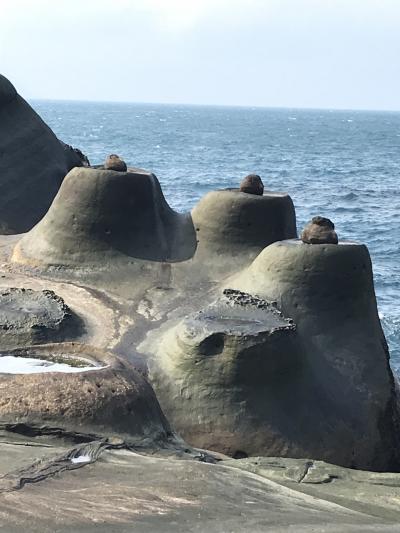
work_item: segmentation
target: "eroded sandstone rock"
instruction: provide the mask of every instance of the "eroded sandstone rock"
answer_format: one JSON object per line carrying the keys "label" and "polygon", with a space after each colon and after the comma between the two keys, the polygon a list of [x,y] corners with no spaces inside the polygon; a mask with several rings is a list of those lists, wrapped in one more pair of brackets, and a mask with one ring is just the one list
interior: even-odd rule
{"label": "eroded sandstone rock", "polygon": [[321,216],[317,216],[312,219],[310,223],[306,225],[301,234],[301,239],[304,243],[311,244],[338,244],[338,238],[337,234],[334,230],[335,228],[334,223],[330,220]]}
{"label": "eroded sandstone rock", "polygon": [[252,194],[238,194],[236,190],[221,190],[210,192],[204,196],[191,212],[198,242],[197,255],[201,261],[208,262],[211,269],[219,265],[225,272],[233,268],[238,269],[251,262],[263,248],[276,241],[297,237],[295,212],[292,200],[288,194],[270,192],[261,196]]}
{"label": "eroded sandstone rock", "polygon": [[[227,290],[218,301],[206,308],[184,319],[160,338],[156,334],[152,342],[157,353],[151,363],[151,379],[163,409],[175,430],[194,446],[215,450],[236,457],[245,457],[259,452],[267,454],[294,453],[305,454],[307,449],[305,444],[310,435],[309,429],[302,419],[302,435],[297,421],[313,395],[302,380],[304,368],[303,356],[296,344],[296,328],[292,321],[284,318],[272,303],[239,291]],[[294,400],[288,413],[289,396]],[[302,403],[297,402],[302,395]]]}
{"label": "eroded sandstone rock", "polygon": [[[296,323],[297,348],[303,353],[303,370],[301,380],[308,391],[315,391],[309,398],[305,395],[292,396],[291,403],[308,407],[303,414],[292,419],[292,428],[299,422],[298,435],[308,433],[306,456],[350,467],[382,471],[399,469],[399,416],[396,402],[395,383],[389,364],[389,354],[377,311],[370,257],[366,246],[343,241],[335,247],[325,243],[318,246],[305,246],[299,240],[289,240],[268,246],[231,284],[234,288],[276,301],[279,309]],[[291,456],[290,443],[287,451],[284,455]]]}
{"label": "eroded sandstone rock", "polygon": [[[27,374],[0,374],[0,426],[5,429],[18,431],[18,425],[30,428],[31,433],[66,434],[72,436],[76,434],[76,440],[82,442],[90,435],[92,440],[96,438],[117,436],[129,442],[140,444],[154,444],[166,440],[171,433],[169,426],[160,408],[154,393],[147,380],[129,364],[113,354],[88,346],[76,343],[60,343],[43,345],[4,352],[0,353],[0,369],[2,356],[24,357],[63,361],[75,366],[75,372],[38,372]],[[93,366],[92,370],[77,371],[82,361]]]}
{"label": "eroded sandstone rock", "polygon": [[[400,496],[400,473],[385,473],[364,471],[345,468],[324,462],[311,459],[296,459],[273,457],[254,457],[246,459],[233,461],[224,461],[224,464],[239,469],[256,474],[274,482],[281,483],[291,489],[323,500],[338,503],[345,508],[390,520],[398,521],[399,508],[394,503]],[[387,526],[390,532],[391,527]]]}
{"label": "eroded sandstone rock", "polygon": [[[62,141],[60,141],[64,149],[67,154],[68,160],[70,160],[70,167],[72,168],[75,166],[91,167],[90,162],[87,156],[79,149],[67,144]],[[80,163],[79,165],[75,164],[77,163],[77,157]]]}
{"label": "eroded sandstone rock", "polygon": [[125,162],[117,155],[116,154],[112,154],[107,157],[107,158],[104,164],[104,169],[107,170],[113,170],[122,172],[126,172],[127,170],[127,166]]}
{"label": "eroded sandstone rock", "polygon": [[17,92],[15,88],[9,80],[0,74],[0,106],[3,106],[7,104],[15,98],[17,97]]}
{"label": "eroded sandstone rock", "polygon": [[264,191],[264,186],[262,181],[259,175],[255,174],[250,174],[244,178],[240,184],[240,191],[245,193],[257,195],[263,195]]}
{"label": "eroded sandstone rock", "polygon": [[138,169],[131,169],[127,172],[89,168],[74,168],[65,178],[58,194],[46,215],[32,230],[23,237],[14,256],[16,261],[45,265],[109,265],[134,259],[154,261],[181,261],[193,256],[196,246],[194,230],[190,216],[178,213],[171,209],[165,200],[157,178],[151,173]]}
{"label": "eroded sandstone rock", "polygon": [[[126,450],[110,449],[102,443],[66,448],[60,444],[54,448],[12,445],[8,436],[8,444],[0,443],[0,473],[6,456],[8,468],[0,480],[0,489],[12,487],[0,500],[0,506],[3,528],[8,533],[41,533],[60,532],[95,533],[193,533],[197,532],[220,533],[232,532],[281,533],[292,531],[299,533],[397,533],[400,514],[397,503],[400,493],[397,480],[393,479],[396,485],[368,483],[368,479],[354,478],[353,482],[340,479],[333,483],[315,485],[312,492],[310,484],[292,482],[285,477],[292,465],[286,460],[275,460],[276,477],[270,477],[273,460],[260,460],[258,467],[249,460],[221,462],[215,466],[192,460],[181,460],[175,455],[165,456],[160,453],[130,453]],[[71,464],[71,456],[90,453],[88,463]],[[45,456],[43,460],[32,464],[22,457],[33,453]],[[31,484],[23,490],[14,489],[19,481]],[[325,465],[336,476],[341,469]],[[377,482],[383,481],[381,476],[375,474]],[[300,459],[293,467],[302,467]],[[357,472],[351,471],[347,476],[352,477]],[[75,471],[64,472],[67,468]]]}
{"label": "eroded sandstone rock", "polygon": [[214,191],[205,196],[189,215],[179,215],[167,205],[156,176],[139,169],[117,172],[100,168],[73,169],[66,177],[47,215],[14,246],[13,263],[6,268],[61,279],[63,284],[73,283],[97,294],[114,312],[100,315],[100,321],[114,319],[113,336],[100,339],[131,360],[141,360],[143,370],[147,365],[163,407],[174,426],[192,444],[226,452],[235,457],[260,454],[315,458],[355,468],[392,471],[400,468],[399,418],[394,382],[388,362],[388,351],[377,314],[370,261],[366,247],[352,243],[306,245],[296,239],[296,223],[293,202],[287,194],[271,193],[263,195],[243,194],[235,190]]}
{"label": "eroded sandstone rock", "polygon": [[83,326],[79,318],[68,308],[63,299],[50,290],[37,291],[23,288],[8,288],[0,290],[0,348],[2,349],[40,343],[74,339],[82,333]]}
{"label": "eroded sandstone rock", "polygon": [[67,151],[50,129],[20,95],[5,77],[0,75],[0,187],[1,191],[0,200],[0,234],[22,233],[32,228],[45,214],[58,190],[64,177],[71,168],[82,165],[80,158],[72,151]]}

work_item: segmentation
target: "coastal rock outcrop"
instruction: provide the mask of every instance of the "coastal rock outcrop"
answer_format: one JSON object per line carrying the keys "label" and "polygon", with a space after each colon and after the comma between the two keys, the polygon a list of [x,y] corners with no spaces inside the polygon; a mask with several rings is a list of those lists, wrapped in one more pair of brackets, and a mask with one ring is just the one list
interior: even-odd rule
{"label": "coastal rock outcrop", "polygon": [[[395,531],[399,530],[400,460],[399,388],[390,369],[388,349],[378,316],[369,253],[365,245],[338,240],[332,221],[315,216],[298,239],[294,206],[289,194],[265,192],[259,175],[248,175],[239,188],[209,192],[189,214],[179,214],[170,208],[153,173],[129,167],[113,153],[103,165],[92,168],[83,153],[59,141],[4,77],[0,77],[0,294],[0,497],[0,526],[10,531],[80,531],[130,529],[132,524],[149,531],[216,531]],[[1,235],[31,228],[24,236]],[[70,503],[72,493],[86,496]]]}
{"label": "coastal rock outcrop", "polygon": [[49,290],[36,291],[31,289],[19,288],[0,289],[0,343],[1,349],[12,348],[20,346],[65,340],[71,340],[80,335],[83,327],[78,317],[72,313],[61,297],[57,296],[53,291]]}
{"label": "coastal rock outcrop", "polygon": [[69,364],[74,371],[53,372],[15,373],[0,373],[0,427],[9,431],[24,426],[30,429],[31,434],[39,433],[76,435],[76,441],[116,436],[132,443],[153,443],[167,439],[171,432],[153,391],[146,379],[129,364],[113,354],[88,346],[75,343],[59,343],[24,348],[0,353],[0,369],[2,357],[31,358]]}
{"label": "coastal rock outcrop", "polygon": [[[68,168],[72,168],[76,166],[91,167],[90,162],[87,156],[79,149],[67,144],[60,140],[60,142],[63,147],[67,157]],[[81,164],[76,164],[79,162]]]}
{"label": "coastal rock outcrop", "polygon": [[[378,317],[370,257],[366,246],[344,241],[338,245],[324,244],[310,247],[295,239],[272,244],[263,251],[248,268],[231,281],[232,287],[277,302],[278,308],[295,322],[298,350],[303,354],[301,379],[305,388],[304,393],[292,396],[293,406],[301,403],[308,406],[302,418],[292,417],[292,427],[298,424],[300,434],[309,425],[315,429],[309,434],[307,456],[355,468],[386,471],[399,469],[399,417],[396,401],[394,378],[390,369],[388,349]],[[308,400],[306,391],[315,391]],[[287,455],[283,449],[281,455]]]}
{"label": "coastal rock outcrop", "polygon": [[[345,244],[333,248],[307,247],[295,240],[268,246],[234,284],[248,292],[225,288],[223,297],[210,306],[184,319],[160,336],[154,333],[143,348],[155,354],[151,361],[151,378],[162,407],[173,427],[192,445],[215,450],[238,458],[257,455],[299,458],[310,457],[349,467],[379,471],[399,471],[399,421],[393,377],[388,362],[387,348],[377,315],[368,252],[364,246]],[[284,317],[276,308],[284,310]]]}
{"label": "coastal rock outcrop", "polygon": [[32,228],[42,217],[49,207],[66,173],[74,166],[81,166],[82,162],[79,156],[72,150],[66,149],[51,130],[21,96],[16,91],[12,84],[4,76],[0,75],[0,186],[1,190],[0,203],[0,234],[22,233]]}
{"label": "coastal rock outcrop", "polygon": [[204,262],[208,263],[210,277],[219,271],[224,274],[237,270],[251,263],[264,247],[276,241],[297,236],[294,206],[289,194],[270,192],[261,196],[244,193],[237,190],[220,190],[209,193],[196,205],[191,214],[180,214],[171,209],[165,199],[157,178],[145,170],[130,168],[125,172],[121,170],[106,170],[102,167],[94,168],[75,168],[66,176],[58,193],[46,215],[18,244],[13,255],[13,261],[44,266],[48,265],[71,266],[79,264],[94,265],[114,264],[132,259],[171,263],[194,259],[193,265],[200,277],[204,276]]}
{"label": "coastal rock outcrop", "polygon": [[301,234],[301,239],[304,243],[309,244],[338,244],[338,237],[335,231],[334,223],[330,220],[320,216],[316,216],[318,217],[313,217],[310,223],[306,225]]}
{"label": "coastal rock outcrop", "polygon": [[18,261],[44,265],[75,265],[80,264],[103,265],[136,259],[152,261],[180,261],[192,257],[196,246],[194,230],[190,216],[179,214],[172,210],[165,200],[157,178],[152,174],[140,169],[130,169],[126,172],[88,168],[74,168],[65,178],[60,189],[49,210],[42,220],[28,233],[23,237],[14,253],[14,259]]}
{"label": "coastal rock outcrop", "polygon": [[[111,278],[113,294],[118,294],[120,309],[131,310],[124,342],[137,343],[137,351],[147,364],[162,407],[176,430],[192,445],[215,449],[236,456],[269,454],[291,457],[311,457],[351,467],[375,470],[400,469],[399,417],[396,402],[395,387],[386,344],[377,313],[370,260],[367,247],[352,243],[309,245],[297,239],[281,240],[296,236],[295,212],[290,196],[279,193],[253,195],[234,190],[215,191],[206,195],[193,210],[191,216],[178,214],[167,205],[156,176],[141,169],[130,169],[126,172],[96,168],[75,168],[67,175],[46,216],[14,246],[13,262],[63,274],[64,279],[75,278],[78,267],[81,284],[94,271],[89,283],[108,294]],[[160,328],[148,325],[159,321]],[[105,275],[95,274],[100,267]],[[123,353],[130,353],[125,343]]]}
{"label": "coastal rock outcrop", "polygon": [[[207,194],[192,211],[192,216],[178,214],[167,205],[156,176],[140,169],[130,169],[126,172],[88,168],[74,168],[66,177],[46,216],[14,247],[13,262],[41,269],[54,265],[68,278],[78,266],[84,276],[100,266],[108,276],[91,277],[100,289],[106,291],[111,277],[125,308],[131,308],[136,323],[127,338],[142,340],[149,326],[146,321],[166,321],[166,325],[149,333],[144,352],[158,396],[173,426],[193,445],[214,449],[236,456],[261,454],[321,459],[345,466],[375,470],[400,469],[399,418],[387,347],[377,313],[368,248],[352,243],[308,245],[299,240],[280,240],[297,234],[293,202],[287,194],[270,193],[259,196],[230,189]],[[217,283],[224,277],[225,294],[218,296]],[[156,264],[164,277],[154,273]],[[111,270],[119,264],[122,270]],[[122,284],[121,271],[126,277]]]}
{"label": "coastal rock outcrop", "polygon": [[1,75],[0,76],[0,106],[3,107],[17,97],[17,92],[15,88],[12,84],[8,79]]}
{"label": "coastal rock outcrop", "polygon": [[[236,189],[209,191],[192,210],[192,216],[198,242],[197,255],[198,259],[205,259],[214,266],[220,265],[223,270],[238,268],[253,260],[261,250],[273,242],[297,237],[295,212],[292,200],[288,194],[275,192],[270,192],[261,196],[242,192]],[[235,258],[234,263],[230,262],[230,258]]]}
{"label": "coastal rock outcrop", "polygon": [[[307,439],[311,439],[313,423],[307,420],[305,411],[313,399],[312,391],[307,390],[303,379],[304,367],[302,354],[296,343],[296,328],[292,321],[285,318],[272,304],[261,299],[238,291],[226,290],[222,297],[208,307],[184,319],[160,338],[155,337],[153,341],[156,354],[151,363],[151,379],[164,412],[175,429],[191,444],[203,448],[215,450],[236,457],[244,457],[256,454],[281,454],[284,450],[290,455],[307,454]],[[303,395],[302,402],[297,401]]]}
{"label": "coastal rock outcrop", "polygon": [[264,191],[264,186],[262,181],[259,175],[254,174],[250,174],[244,178],[240,184],[239,188],[241,192],[257,195],[263,195]]}
{"label": "coastal rock outcrop", "polygon": [[[400,513],[397,503],[400,496],[399,474],[363,473],[305,460],[266,458],[221,461],[217,464],[208,464],[187,456],[182,461],[182,454],[164,453],[158,449],[134,453],[99,442],[65,447],[60,439],[49,447],[42,446],[33,439],[24,438],[24,447],[8,433],[5,441],[0,442],[0,508],[3,529],[9,533],[54,533],[94,533],[185,533],[225,533],[229,532],[280,533],[398,533]],[[43,458],[35,462],[35,454]],[[24,484],[30,485],[21,490]]]}

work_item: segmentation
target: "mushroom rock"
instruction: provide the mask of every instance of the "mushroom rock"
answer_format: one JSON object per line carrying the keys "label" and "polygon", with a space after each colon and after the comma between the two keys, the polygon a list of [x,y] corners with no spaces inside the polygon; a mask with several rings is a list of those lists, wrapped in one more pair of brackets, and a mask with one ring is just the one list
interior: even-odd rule
{"label": "mushroom rock", "polygon": [[301,239],[304,243],[309,244],[338,244],[338,237],[335,231],[334,232],[335,227],[333,222],[325,217],[317,216],[313,217],[310,223],[306,225],[301,234]]}
{"label": "mushroom rock", "polygon": [[1,190],[0,205],[0,233],[5,234],[21,233],[27,231],[43,217],[49,207],[65,175],[71,168],[82,164],[78,156],[71,150],[66,151],[61,143],[51,130],[21,96],[17,94],[15,88],[4,76],[0,75],[0,186]]}
{"label": "mushroom rock", "polygon": [[[295,210],[292,200],[288,194],[271,192],[262,196],[240,192],[236,189],[213,191],[204,196],[192,211],[193,222],[197,235],[198,245],[196,255],[200,260],[210,262],[210,255],[213,264],[218,265],[225,271],[233,268],[237,269],[248,264],[260,253],[262,249],[274,242],[297,237]],[[234,258],[234,262],[229,263],[228,258]]]}
{"label": "mushroom rock", "polygon": [[127,166],[125,162],[119,158],[119,156],[115,154],[110,154],[107,158],[104,164],[104,169],[108,170],[112,170],[116,171],[125,172],[127,171]]}
{"label": "mushroom rock", "polygon": [[11,348],[25,345],[74,339],[82,333],[83,327],[82,321],[68,308],[63,299],[50,290],[37,291],[23,288],[8,288],[0,290],[0,344],[2,349]]}
{"label": "mushroom rock", "polygon": [[[113,354],[88,346],[76,343],[43,344],[41,345],[0,353],[0,411],[1,427],[5,429],[17,426],[24,426],[30,428],[30,434],[43,432],[76,435],[82,439],[82,434],[90,436],[90,440],[99,437],[119,437],[131,443],[153,443],[167,439],[172,434],[169,425],[162,412],[152,388],[145,378],[128,363]],[[2,373],[3,359],[26,360],[36,359],[38,365],[42,363],[64,365],[61,371],[43,366],[43,372],[37,365],[34,372],[18,373]]]}
{"label": "mushroom rock", "polygon": [[389,353],[378,315],[370,257],[366,246],[349,242],[342,242],[335,247],[325,243],[318,246],[305,246],[298,239],[275,243],[263,250],[250,266],[230,282],[235,289],[277,301],[278,308],[295,322],[299,349],[303,354],[303,379],[308,386],[317,390],[314,403],[309,403],[307,416],[314,423],[314,433],[309,442],[309,456],[326,460],[340,465],[373,470],[400,470],[399,446],[400,432],[394,379],[389,364]]}
{"label": "mushroom rock", "polygon": [[303,358],[296,344],[296,328],[292,321],[285,318],[271,303],[238,291],[228,290],[218,301],[206,308],[187,317],[160,337],[155,333],[146,340],[147,348],[156,355],[150,359],[150,377],[163,410],[174,429],[188,442],[197,447],[214,450],[236,457],[245,457],[249,455],[272,455],[307,456],[310,449],[305,445],[307,438],[311,438],[314,422],[307,418],[307,410],[315,399],[310,390],[306,388],[303,376]]}
{"label": "mushroom rock", "polygon": [[114,265],[121,261],[130,261],[134,258],[144,260],[160,262],[169,261],[180,261],[192,257],[196,244],[192,221],[189,215],[179,214],[171,209],[164,198],[157,178],[152,174],[140,169],[130,169],[126,172],[81,167],[72,169],[65,178],[56,197],[47,213],[39,223],[21,239],[14,251],[13,260],[19,262],[40,265],[53,265],[70,266],[86,264],[94,266],[103,265]]}
{"label": "mushroom rock", "polygon": [[262,181],[259,175],[254,174],[250,174],[244,178],[240,184],[240,191],[245,193],[257,195],[263,195],[264,191],[264,186]]}

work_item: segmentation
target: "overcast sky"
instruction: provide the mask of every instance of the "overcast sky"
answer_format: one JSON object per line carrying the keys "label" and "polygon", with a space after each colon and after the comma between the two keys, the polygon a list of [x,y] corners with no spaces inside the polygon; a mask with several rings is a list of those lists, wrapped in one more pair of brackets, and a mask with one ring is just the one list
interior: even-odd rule
{"label": "overcast sky", "polygon": [[400,109],[400,0],[0,0],[0,72],[7,76],[26,99],[39,98],[237,105],[361,109]]}

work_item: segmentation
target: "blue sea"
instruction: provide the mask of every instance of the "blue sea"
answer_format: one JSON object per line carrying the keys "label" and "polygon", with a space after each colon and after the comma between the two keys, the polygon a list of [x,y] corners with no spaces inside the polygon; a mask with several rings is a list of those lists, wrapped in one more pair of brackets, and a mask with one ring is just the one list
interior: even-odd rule
{"label": "blue sea", "polygon": [[217,107],[118,103],[98,103],[51,101],[32,101],[32,105],[62,140],[82,150],[93,164],[102,163],[108,154],[117,152],[128,164],[151,170],[158,176],[168,202],[177,210],[188,210],[207,192],[214,189],[236,186],[247,173],[260,174],[266,188],[290,193],[295,205],[299,230],[312,216],[321,215],[333,219],[340,238],[357,240],[368,245],[372,258],[379,311],[391,352],[392,367],[400,374],[400,113],[379,112]]}

